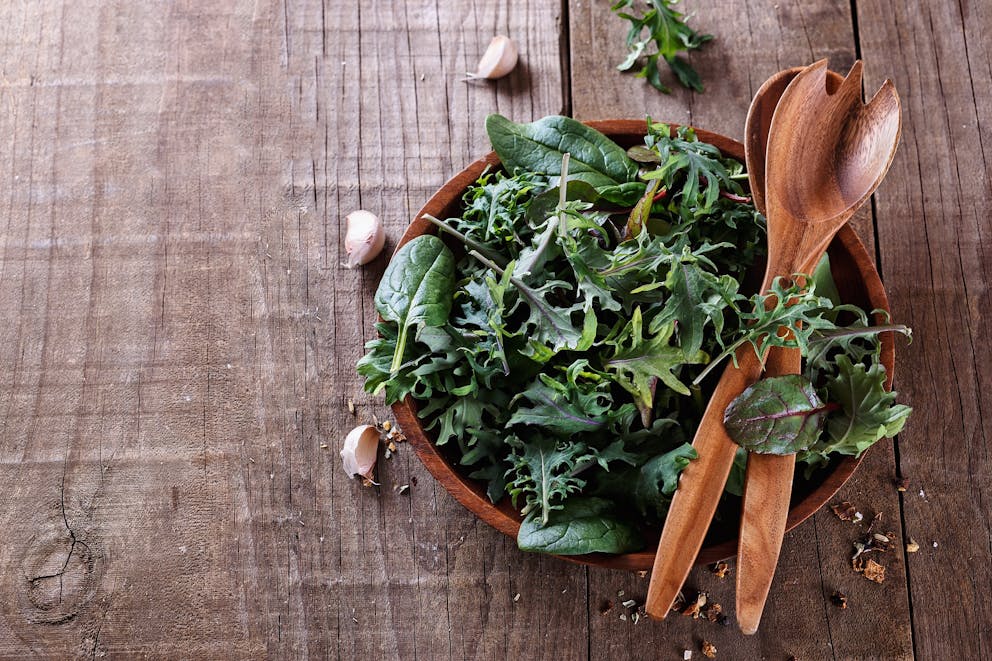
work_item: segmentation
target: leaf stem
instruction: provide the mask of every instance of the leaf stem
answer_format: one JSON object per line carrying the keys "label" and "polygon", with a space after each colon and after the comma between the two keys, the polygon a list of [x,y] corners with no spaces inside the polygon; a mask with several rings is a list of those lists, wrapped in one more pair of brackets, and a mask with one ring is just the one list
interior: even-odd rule
{"label": "leaf stem", "polygon": [[[440,230],[458,239],[467,246],[480,254],[491,255],[484,245],[451,227],[443,221],[429,214],[423,214],[422,218],[435,225]],[[494,255],[490,257],[491,262],[497,260],[503,261],[501,257]]]}
{"label": "leaf stem", "polygon": [[562,157],[561,172],[559,179],[559,201],[557,211],[559,221],[558,230],[559,235],[564,235],[567,229],[564,209],[567,199],[567,181],[570,159],[570,152],[565,152]]}
{"label": "leaf stem", "polygon": [[[476,259],[495,272],[501,277],[505,274],[505,269],[501,267],[491,260],[483,255],[479,251],[472,249],[468,254]],[[511,277],[511,281],[516,279]]]}
{"label": "leaf stem", "polygon": [[885,324],[887,325],[868,326],[861,328],[848,328],[816,333],[810,338],[809,343],[812,345],[827,343],[839,338],[869,336],[875,335],[885,332],[898,332],[904,334],[908,334],[909,328],[901,324]]}

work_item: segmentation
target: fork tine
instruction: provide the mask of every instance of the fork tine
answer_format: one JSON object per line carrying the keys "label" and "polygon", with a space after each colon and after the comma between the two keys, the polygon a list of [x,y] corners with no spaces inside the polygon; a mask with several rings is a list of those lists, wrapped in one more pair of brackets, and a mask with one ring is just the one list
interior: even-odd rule
{"label": "fork tine", "polygon": [[901,110],[901,102],[893,83],[887,78],[876,92],[866,104],[866,107],[884,111],[887,111],[894,107],[897,112]]}
{"label": "fork tine", "polygon": [[848,74],[835,93],[842,93],[846,95],[854,96],[860,100],[862,87],[863,62],[860,60],[856,60]]}

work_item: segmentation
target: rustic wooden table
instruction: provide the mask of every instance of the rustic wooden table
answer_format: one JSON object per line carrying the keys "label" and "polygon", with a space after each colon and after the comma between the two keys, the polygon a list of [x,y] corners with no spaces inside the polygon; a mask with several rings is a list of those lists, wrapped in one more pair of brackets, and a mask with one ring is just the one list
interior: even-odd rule
{"label": "rustic wooden table", "polygon": [[[613,67],[623,56],[624,24],[610,15],[609,3],[284,0],[226,1],[41,0],[0,3],[0,495],[0,658],[22,658],[675,659],[709,639],[723,659],[987,659],[992,653],[992,538],[988,505],[992,351],[981,335],[990,319],[990,176],[984,141],[992,141],[992,5],[986,2],[901,3],[890,0],[685,0],[696,25],[717,37],[694,61],[707,85],[706,93],[662,95]],[[864,57],[868,93],[891,76],[903,98],[903,139],[890,175],[856,225],[876,252],[897,320],[915,328],[915,341],[899,345],[897,386],[916,413],[897,443],[881,442],[841,494],[921,551],[889,553],[885,583],[870,583],[850,570],[849,555],[860,528],[823,511],[789,535],[759,635],[683,617],[637,623],[600,611],[602,602],[644,597],[646,578],[527,555],[467,512],[434,483],[407,446],[382,464],[380,493],[345,478],[336,449],[355,423],[389,415],[380,399],[364,395],[354,367],[374,320],[370,301],[386,256],[361,271],[342,269],[342,216],[360,207],[382,215],[394,242],[415,211],[446,178],[488,149],[482,119],[494,110],[523,121],[559,111],[582,119],[649,115],[741,136],[749,99],[769,73],[824,57],[841,72]],[[494,33],[508,33],[521,44],[522,67],[495,85],[462,82]],[[696,570],[689,582],[731,609],[733,582]],[[835,589],[849,596],[846,611],[829,604]],[[910,480],[905,494],[892,486],[899,474]]]}

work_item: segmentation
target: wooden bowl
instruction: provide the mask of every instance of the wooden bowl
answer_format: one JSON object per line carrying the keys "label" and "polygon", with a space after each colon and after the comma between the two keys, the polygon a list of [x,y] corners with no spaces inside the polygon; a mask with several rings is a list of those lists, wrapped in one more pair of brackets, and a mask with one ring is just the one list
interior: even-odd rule
{"label": "wooden bowl", "polygon": [[[501,532],[515,539],[522,518],[506,498],[494,506],[487,497],[482,483],[468,477],[434,444],[418,418],[416,401],[409,398],[392,406],[393,412],[421,461],[449,493],[480,518]],[[888,310],[887,297],[871,256],[850,226],[844,226],[828,248],[834,277],[843,301],[869,309]],[[487,166],[497,166],[500,162],[494,151],[473,163],[446,183],[417,214],[399,242],[397,248],[419,235],[436,232],[436,227],[421,218],[425,213],[442,218],[459,216],[462,195],[481,175]],[[796,479],[787,526],[788,531],[808,518],[824,505],[851,476],[864,458],[844,457],[817,474],[811,483]],[[643,551],[624,554],[591,554],[576,556],[558,556],[573,562],[616,569],[645,570],[652,567],[659,530]],[[715,521],[697,559],[696,564],[707,564],[736,555],[738,521],[722,523]],[[647,130],[644,120],[606,120],[586,122],[624,147],[640,144]],[[744,163],[744,146],[731,138],[695,128],[698,138],[718,147],[724,155]],[[888,375],[887,387],[891,387],[894,370],[894,340],[891,333],[883,333],[881,358]]]}

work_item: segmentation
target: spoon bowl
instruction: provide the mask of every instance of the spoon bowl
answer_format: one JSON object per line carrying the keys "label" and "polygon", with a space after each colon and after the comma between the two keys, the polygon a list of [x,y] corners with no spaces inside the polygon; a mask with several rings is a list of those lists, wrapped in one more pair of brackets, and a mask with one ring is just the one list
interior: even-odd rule
{"label": "spoon bowl", "polygon": [[[764,215],[766,211],[765,200],[765,169],[768,138],[775,110],[786,88],[805,67],[795,67],[775,73],[763,83],[755,94],[748,111],[745,129],[745,158],[752,200],[758,211]],[[838,74],[828,70],[825,83],[827,92],[832,95],[839,87],[844,78]]]}

